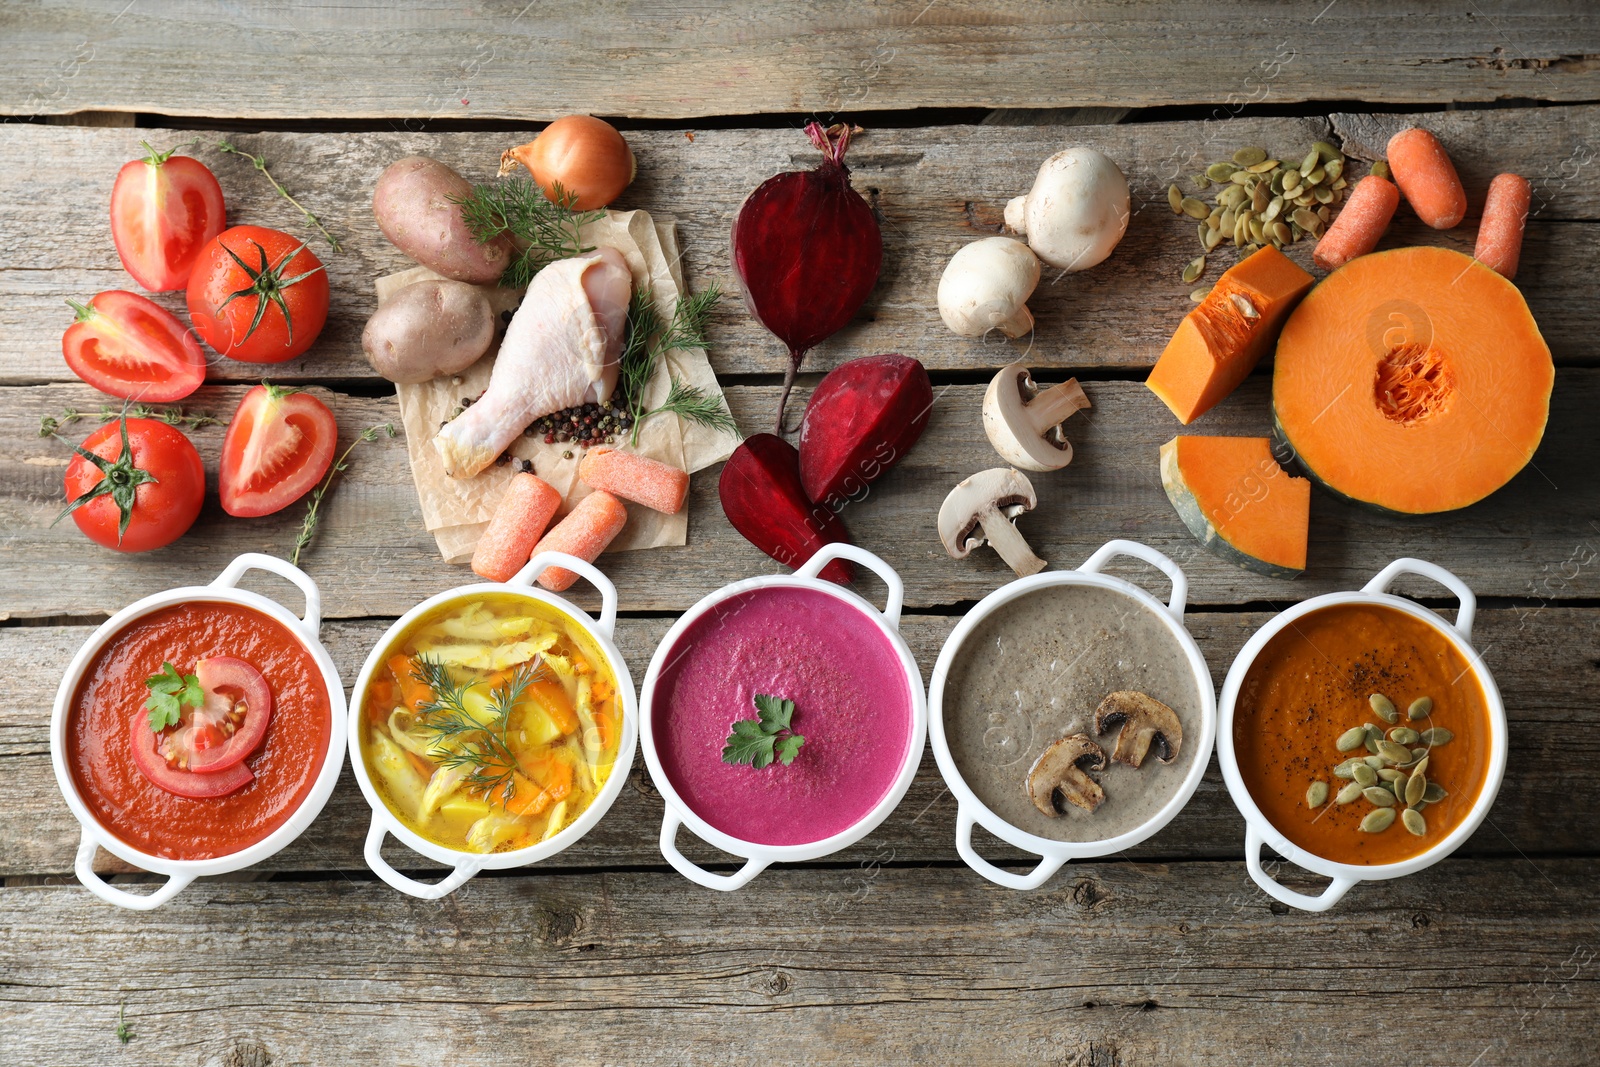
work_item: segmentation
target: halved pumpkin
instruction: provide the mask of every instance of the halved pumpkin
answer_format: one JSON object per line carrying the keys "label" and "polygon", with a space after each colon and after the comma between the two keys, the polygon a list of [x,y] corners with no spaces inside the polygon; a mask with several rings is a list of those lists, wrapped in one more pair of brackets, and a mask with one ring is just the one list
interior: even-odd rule
{"label": "halved pumpkin", "polygon": [[1522,470],[1537,449],[1545,428],[1554,373],[1551,355],[1519,290],[1495,271],[1456,251],[1433,247],[1411,247],[1364,255],[1335,270],[1302,301],[1282,329],[1275,355],[1273,402],[1275,430],[1310,477],[1346,498],[1398,513],[1427,514],[1462,508],[1490,495]]}
{"label": "halved pumpkin", "polygon": [[1269,244],[1225,271],[1206,297],[1184,317],[1146,381],[1185,426],[1207,411],[1236,388],[1272,346],[1285,319],[1314,282],[1313,277]]}
{"label": "halved pumpkin", "polygon": [[1229,562],[1267,576],[1290,579],[1303,572],[1306,562],[1309,518],[1310,482],[1287,474],[1272,457],[1268,438],[1178,436],[1161,446],[1161,477],[1168,496],[1188,530],[1210,551]]}

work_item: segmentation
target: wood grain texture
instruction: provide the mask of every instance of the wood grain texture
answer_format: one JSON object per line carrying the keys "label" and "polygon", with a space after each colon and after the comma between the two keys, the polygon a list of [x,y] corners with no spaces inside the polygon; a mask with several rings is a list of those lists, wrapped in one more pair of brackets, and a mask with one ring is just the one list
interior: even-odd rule
{"label": "wood grain texture", "polygon": [[[561,1063],[565,1064],[928,1063],[1131,1065],[1349,1062],[1352,1042],[1377,1039],[1421,1063],[1559,1065],[1589,1062],[1600,1013],[1593,858],[1497,862],[1451,859],[1409,878],[1357,886],[1333,913],[1305,915],[1266,901],[1237,863],[1075,865],[1033,893],[1002,891],[963,871],[861,865],[841,870],[768,871],[743,892],[723,894],[690,886],[671,873],[603,873],[479,878],[441,903],[411,901],[374,882],[198,884],[155,913],[120,913],[73,886],[0,889],[8,930],[0,948],[7,1037],[4,1062],[249,1065],[328,1062],[391,1064]],[[135,1039],[123,1047],[114,1035],[120,1003]]]}
{"label": "wood grain texture", "polygon": [[[805,366],[818,372],[873,351],[912,353],[932,370],[984,371],[1018,358],[1046,367],[1111,368],[1133,376],[1150,367],[1190,305],[1181,269],[1199,250],[1194,221],[1172,216],[1165,189],[1252,142],[1296,157],[1330,130],[1321,119],[1241,119],[1101,126],[952,127],[871,131],[850,149],[855,186],[874,201],[883,219],[886,261],[880,282],[856,323],[813,350]],[[191,132],[70,128],[0,125],[0,151],[13,162],[0,175],[0,231],[19,238],[0,244],[0,384],[72,380],[60,356],[60,334],[72,320],[65,298],[83,299],[105,288],[137,288],[121,268],[107,229],[106,206],[118,167],[141,154],[140,138],[165,147],[198,135]],[[1593,145],[1600,144],[1600,106],[1455,112],[1419,118],[1440,129],[1460,165],[1474,213],[1493,174],[1515,169],[1533,179],[1538,199],[1518,280],[1560,365],[1595,365],[1600,313],[1585,284],[1600,272],[1600,188],[1592,179]],[[266,367],[213,357],[211,380],[255,381],[265,372],[295,381],[375,380],[358,346],[361,327],[375,306],[372,279],[412,265],[379,234],[370,209],[372,187],[385,165],[409,153],[434,154],[477,180],[489,180],[500,152],[520,136],[485,132],[449,134],[228,134],[242,149],[266,156],[273,171],[347,246],[342,256],[313,241],[329,270],[333,292],[329,324],[311,352],[288,366]],[[938,280],[950,255],[969,240],[999,232],[1005,200],[1028,190],[1041,160],[1072,141],[1093,144],[1118,161],[1131,179],[1134,212],[1125,241],[1107,262],[1088,272],[1045,279],[1030,303],[1038,322],[1031,337],[1004,344],[957,338],[942,326],[934,301]],[[726,247],[730,224],[745,195],[773,172],[812,165],[816,154],[795,130],[711,130],[687,140],[679,130],[630,132],[640,163],[639,177],[619,204],[677,218],[691,285],[716,283],[737,294]],[[246,162],[207,147],[191,149],[216,170],[228,198],[230,222],[267,225],[305,236],[310,227]],[[730,294],[713,322],[710,355],[720,374],[778,374],[783,369],[783,349]],[[1470,254],[1476,229],[1472,222],[1440,235],[1405,214],[1384,244],[1440,243]],[[1235,260],[1232,250],[1211,256],[1210,281]],[[185,318],[182,293],[158,295],[157,301]],[[1302,242],[1291,254],[1310,269],[1310,243]],[[1406,123],[1420,117],[1383,116],[1382,122]]]}
{"label": "wood grain texture", "polygon": [[[1464,847],[1465,854],[1505,856],[1595,852],[1600,789],[1589,769],[1600,761],[1600,708],[1590,696],[1600,660],[1600,612],[1576,608],[1489,609],[1478,616],[1477,639],[1501,689],[1510,724],[1509,774],[1488,823]],[[15,665],[6,696],[0,698],[0,844],[0,876],[70,872],[79,831],[58,791],[50,764],[48,726],[55,688],[69,659],[91,630],[87,626],[0,627],[0,661]],[[828,862],[853,864],[891,853],[898,862],[953,862],[954,804],[928,752],[908,795],[881,828]],[[617,804],[591,833],[545,866],[587,868],[663,864],[656,842],[663,808],[640,757]],[[1194,799],[1166,830],[1123,855],[1140,858],[1237,858],[1242,855],[1243,823],[1225,792],[1214,760]],[[361,850],[370,814],[347,769],[326,810],[299,841],[253,870],[261,872],[361,870]],[[1239,649],[1271,612],[1192,613],[1187,620],[1219,686]],[[350,685],[388,622],[366,619],[329,625],[326,642],[343,678]],[[623,619],[618,642],[637,683],[671,619]],[[903,630],[926,680],[955,618],[908,615]],[[685,854],[708,864],[728,859],[684,832],[679,835]],[[1023,862],[1023,852],[980,834],[984,854],[1002,862]],[[404,869],[436,866],[390,842],[385,855]],[[131,869],[103,851],[98,865],[109,872]]]}
{"label": "wood grain texture", "polygon": [[[1075,567],[1107,540],[1121,536],[1149,543],[1178,561],[1189,573],[1191,603],[1287,603],[1322,592],[1358,588],[1395,557],[1420,555],[1456,572],[1480,595],[1567,599],[1599,596],[1600,484],[1592,475],[1592,413],[1600,403],[1600,371],[1584,369],[1558,373],[1548,433],[1532,464],[1501,492],[1466,510],[1417,520],[1375,514],[1320,493],[1314,494],[1308,571],[1292,583],[1253,575],[1202,551],[1183,527],[1159,483],[1158,449],[1180,429],[1162,403],[1139,382],[1088,382],[1093,409],[1073,419],[1074,464],[1061,471],[1032,477],[1041,504],[1017,524],[1039,554],[1059,567]],[[37,436],[40,416],[71,406],[96,413],[103,401],[84,385],[0,388],[0,556],[9,576],[0,593],[0,615],[26,616],[101,614],[150,592],[207,581],[241,551],[289,553],[301,521],[301,505],[258,520],[235,520],[222,513],[212,491],[193,531],[167,549],[121,557],[89,544],[69,521],[50,526],[64,502],[60,482],[70,445]],[[951,386],[938,391],[927,432],[907,458],[842,515],[856,542],[879,554],[901,573],[912,608],[979,600],[1012,575],[987,548],[960,562],[946,557],[934,525],[938,506],[957,480],[999,462],[980,429],[981,386]],[[468,568],[444,568],[422,523],[405,451],[398,440],[361,446],[350,473],[330,496],[317,540],[302,561],[322,587],[327,617],[397,616],[427,596],[470,579]],[[688,546],[604,556],[604,565],[628,611],[679,611],[731,579],[786,570],[735,533],[720,511],[715,467],[692,480]],[[1190,433],[1265,434],[1269,429],[1267,380],[1258,376],[1194,425]],[[356,398],[317,389],[335,411],[347,440],[360,427],[396,418],[393,400]],[[766,428],[776,407],[776,386],[730,388],[731,408],[743,428]],[[227,419],[243,387],[204,387],[191,406]],[[193,436],[213,473],[223,429],[211,426]],[[74,442],[89,432],[82,424],[66,431]],[[1143,578],[1156,572],[1142,566],[1123,572]]]}
{"label": "wood grain texture", "polygon": [[948,0],[862,6],[845,0],[660,6],[631,0],[555,0],[530,6],[523,0],[279,8],[261,3],[223,9],[195,0],[126,8],[122,0],[77,1],[10,8],[2,23],[11,60],[0,75],[0,100],[6,114],[50,114],[95,109],[251,118],[548,119],[571,112],[650,118],[929,107],[1141,106],[1222,102],[1229,107],[1310,100],[1434,103],[1504,99],[1593,100],[1599,96],[1600,19],[1583,3],[1490,3],[1474,9],[1408,13],[1368,0],[1326,6],[1230,2],[1198,8],[1176,4],[1131,6],[1100,0],[1061,4]]}

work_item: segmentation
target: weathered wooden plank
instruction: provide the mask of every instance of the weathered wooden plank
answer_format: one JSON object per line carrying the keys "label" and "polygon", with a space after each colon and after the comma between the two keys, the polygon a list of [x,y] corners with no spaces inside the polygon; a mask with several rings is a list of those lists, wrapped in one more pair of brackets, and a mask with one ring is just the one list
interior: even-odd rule
{"label": "weathered wooden plank", "polygon": [[[692,887],[670,872],[480,878],[442,903],[411,901],[374,882],[204,884],[153,913],[121,913],[73,887],[45,886],[0,889],[8,926],[0,949],[9,1063],[252,1064],[322,1062],[332,1048],[347,1062],[376,1063],[841,1063],[1341,1063],[1369,1032],[1421,1063],[1558,1065],[1589,1062],[1600,1013],[1594,892],[1600,861],[1539,859],[1533,863],[1450,860],[1408,879],[1357,886],[1335,911],[1312,916],[1268,903],[1237,864],[1082,864],[1033,894],[1003,891],[961,871],[883,867],[877,861],[841,870],[769,871],[747,890],[727,895]],[[121,1046],[114,1032],[122,1004],[133,1040]]]}
{"label": "weathered wooden plank", "polygon": [[[1075,419],[1076,462],[1064,471],[1034,476],[1040,507],[1018,523],[1039,554],[1061,566],[1075,566],[1112,536],[1140,539],[1178,559],[1190,574],[1192,603],[1280,602],[1361,585],[1396,556],[1421,555],[1457,572],[1481,595],[1575,598],[1600,594],[1600,570],[1593,566],[1600,487],[1594,478],[1590,415],[1600,401],[1600,370],[1568,370],[1558,374],[1549,429],[1532,465],[1499,494],[1467,510],[1419,520],[1377,515],[1319,493],[1315,498],[1308,573],[1292,583],[1251,575],[1200,550],[1176,517],[1159,483],[1158,447],[1180,429],[1159,400],[1138,382],[1090,382],[1094,410]],[[50,526],[62,503],[60,473],[69,455],[67,443],[37,437],[39,416],[70,406],[96,412],[101,402],[86,386],[0,388],[0,558],[11,576],[0,594],[0,613],[18,616],[103,613],[111,587],[117,604],[165,588],[208,580],[241,550],[288,553],[302,516],[299,506],[260,520],[230,520],[210,498],[193,532],[169,548],[136,556],[114,556],[84,540],[70,521]],[[987,550],[964,561],[950,560],[938,542],[934,522],[940,501],[959,478],[999,462],[979,428],[982,386],[956,386],[938,393],[927,434],[902,464],[842,516],[858,543],[880,554],[902,573],[912,607],[980,599],[1011,573]],[[397,441],[363,446],[349,475],[329,499],[318,541],[304,562],[323,586],[328,617],[399,615],[426,596],[469,578],[467,569],[440,566],[432,538],[423,530],[404,450]],[[604,562],[629,610],[680,610],[735,577],[783,570],[733,531],[721,514],[714,469],[693,479],[688,546],[608,556]],[[1265,434],[1269,428],[1266,379],[1257,377],[1194,426],[1200,433]],[[345,432],[395,417],[393,401],[319,393],[332,403]],[[730,389],[732,410],[747,431],[768,428],[778,390],[764,386]],[[192,406],[229,417],[242,390],[233,386],[204,388]],[[223,430],[213,426],[194,435],[202,454],[215,464]]]}
{"label": "weathered wooden plank", "polygon": [[145,7],[81,1],[10,9],[3,23],[12,58],[0,82],[5,114],[54,114],[93,109],[254,118],[548,119],[569,112],[660,118],[752,113],[959,107],[1140,106],[1226,102],[1226,106],[1336,99],[1412,103],[1502,99],[1595,100],[1600,21],[1581,3],[1488,4],[1485,11],[1407,12],[1355,0],[1320,11],[1236,2],[1198,10],[1170,3],[1142,9],[1099,0],[1064,6],[968,0],[863,7],[835,0],[693,9],[631,2],[525,4],[517,0],[467,4],[278,9],[267,4],[225,11],[192,0]]}
{"label": "weathered wooden plank", "polygon": [[[1593,853],[1600,814],[1600,791],[1579,784],[1600,757],[1600,708],[1590,695],[1600,648],[1600,609],[1531,608],[1486,610],[1479,616],[1478,638],[1504,696],[1511,725],[1510,773],[1488,824],[1464,848],[1472,855]],[[85,626],[0,627],[0,661],[13,665],[8,695],[0,699],[0,852],[0,876],[70,872],[79,833],[55,784],[48,756],[50,703],[65,664],[90,631]],[[929,753],[906,799],[880,829],[830,862],[855,863],[890,854],[902,862],[952,862],[955,808]],[[565,867],[660,865],[656,839],[663,808],[639,757],[620,801],[592,833],[551,864]],[[1243,826],[1213,764],[1192,803],[1167,830],[1126,854],[1133,857],[1236,858],[1242,855]],[[348,772],[321,817],[299,841],[257,869],[264,871],[358,870],[369,815]],[[1244,640],[1270,617],[1269,612],[1201,613],[1188,618],[1219,686]],[[331,624],[326,631],[328,647],[348,686],[388,622],[364,620]],[[926,679],[956,619],[947,616],[908,616],[903,629]],[[637,682],[671,620],[624,619],[618,641]],[[726,858],[682,833],[684,851],[708,863]],[[1023,854],[998,842],[988,842],[983,851],[997,860],[1020,861]],[[407,868],[434,866],[391,845],[390,860]],[[127,870],[126,866],[102,851],[98,860],[104,870]]]}
{"label": "weathered wooden plank", "polygon": [[[1322,120],[1273,118],[1088,127],[960,127],[873,131],[852,149],[856,188],[868,191],[884,216],[884,276],[858,322],[814,350],[807,366],[821,371],[860,354],[893,350],[914,354],[932,370],[983,370],[1020,357],[1044,366],[1141,370],[1151,365],[1189,305],[1180,270],[1198,250],[1192,221],[1172,217],[1165,188],[1249,142],[1297,152],[1330,129]],[[64,299],[134,284],[120,268],[107,228],[106,203],[119,165],[141,154],[141,137],[168,146],[196,134],[167,131],[82,129],[13,124],[0,127],[0,151],[15,162],[0,177],[0,231],[18,236],[0,247],[0,384],[70,380],[58,342],[71,316]],[[1032,337],[1004,345],[956,338],[944,328],[933,301],[948,256],[970,239],[998,231],[1005,199],[1026,190],[1041,159],[1073,140],[1095,144],[1120,162],[1132,180],[1136,212],[1120,249],[1098,269],[1063,278],[1048,277],[1031,303],[1039,321]],[[268,157],[274,170],[345,242],[347,253],[333,256],[319,240],[332,280],[331,321],[312,352],[290,366],[269,368],[216,358],[211,380],[252,381],[265,371],[304,382],[373,378],[358,346],[361,327],[374,305],[372,279],[411,264],[379,234],[370,211],[371,188],[385,164],[412,151],[437,154],[480,180],[490,176],[500,151],[519,134],[233,134],[238,144]],[[1574,177],[1600,135],[1600,107],[1460,112],[1439,117],[1476,205],[1493,173],[1512,168],[1533,177],[1541,196],[1519,278],[1559,364],[1594,365],[1600,358],[1591,342],[1600,321],[1583,283],[1600,272],[1600,239],[1586,222],[1600,217],[1596,183]],[[691,282],[736,289],[728,262],[727,229],[743,197],[771,172],[811,164],[809,145],[793,130],[701,131],[692,143],[676,131],[631,132],[642,169],[622,203],[677,217]],[[783,369],[782,347],[733,298],[726,300],[713,325],[711,357],[722,374],[773,374]],[[195,150],[216,169],[227,193],[231,220],[306,232],[305,222],[246,163],[205,148]],[[1406,220],[1387,243],[1443,243],[1470,253],[1476,227],[1441,235]],[[184,316],[182,294],[167,294],[157,301]],[[1230,250],[1213,256],[1212,277],[1234,260]],[[1309,248],[1302,243],[1292,254],[1309,268]]]}

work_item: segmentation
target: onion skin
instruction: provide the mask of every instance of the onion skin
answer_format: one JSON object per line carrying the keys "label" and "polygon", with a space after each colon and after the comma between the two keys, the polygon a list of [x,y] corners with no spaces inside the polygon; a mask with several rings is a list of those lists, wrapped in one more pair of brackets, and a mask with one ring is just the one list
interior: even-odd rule
{"label": "onion skin", "polygon": [[735,219],[731,232],[732,262],[749,312],[787,346],[790,357],[776,423],[781,435],[784,408],[793,379],[807,351],[848,324],[876,285],[882,261],[882,238],[877,219],[866,201],[852,189],[843,159],[854,131],[846,125],[825,129],[815,121],[806,127],[806,134],[823,153],[823,161],[815,170],[781,173],[766,180],[746,198]]}
{"label": "onion skin", "polygon": [[503,177],[519,163],[526,168],[549,200],[559,203],[555,187],[559,184],[564,195],[577,198],[567,206],[577,211],[587,211],[607,206],[625,190],[636,175],[636,162],[630,147],[619,131],[603,120],[586,115],[571,115],[555,120],[532,141],[508,150],[502,154],[499,173]]}

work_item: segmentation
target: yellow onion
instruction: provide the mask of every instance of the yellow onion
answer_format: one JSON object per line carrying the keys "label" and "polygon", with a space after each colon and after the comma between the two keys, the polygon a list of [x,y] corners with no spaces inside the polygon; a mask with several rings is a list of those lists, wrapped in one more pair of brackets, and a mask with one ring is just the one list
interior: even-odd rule
{"label": "yellow onion", "polygon": [[580,211],[604,207],[621,194],[634,178],[636,171],[634,155],[620,132],[603,120],[588,115],[569,115],[552,122],[532,141],[502,153],[499,174],[504,177],[519,163],[527,169],[549,199],[557,201],[556,185],[567,198],[576,197],[568,206]]}

